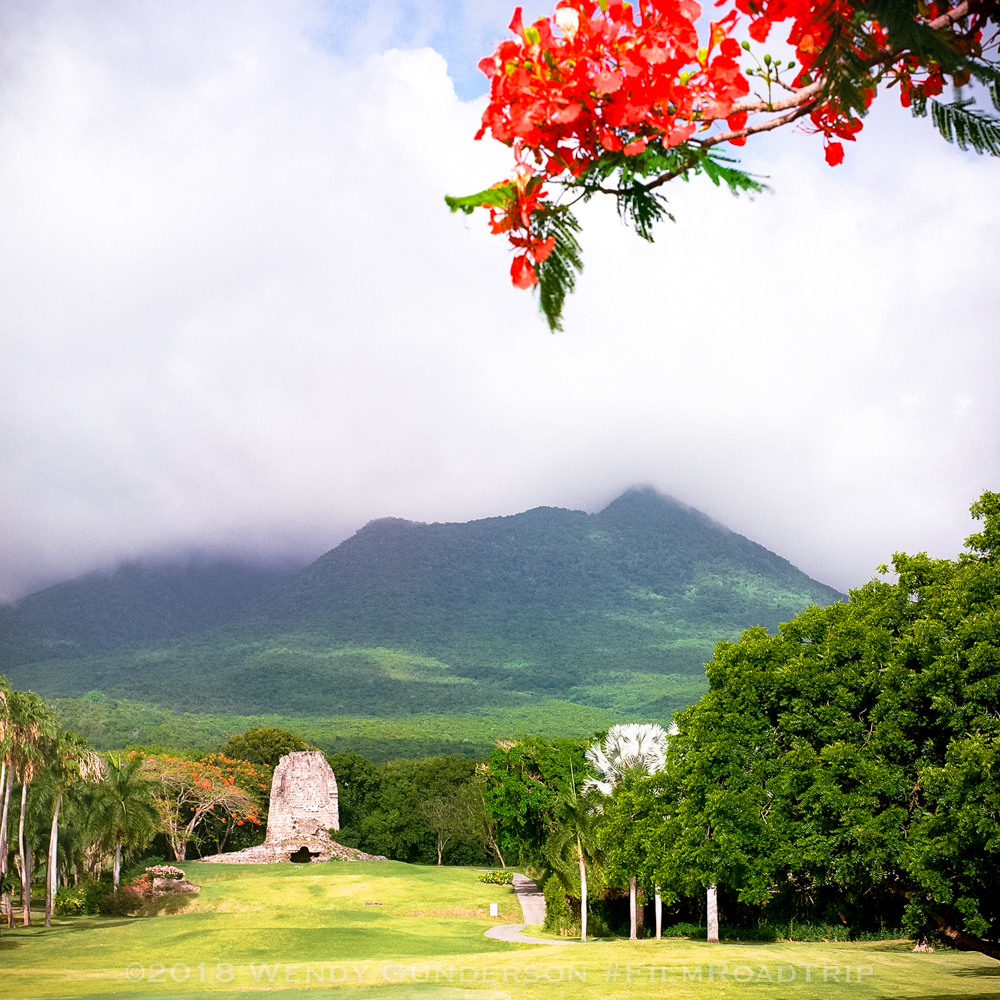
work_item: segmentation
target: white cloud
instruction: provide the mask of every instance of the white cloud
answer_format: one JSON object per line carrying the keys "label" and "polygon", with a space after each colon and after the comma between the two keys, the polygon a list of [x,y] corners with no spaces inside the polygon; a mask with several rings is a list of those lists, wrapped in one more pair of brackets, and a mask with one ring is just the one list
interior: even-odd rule
{"label": "white cloud", "polygon": [[530,297],[509,287],[506,251],[481,220],[449,216],[441,195],[485,187],[508,169],[505,149],[471,141],[480,108],[456,100],[443,59],[432,50],[384,52],[359,65],[320,50],[324,10],[308,3],[150,3],[31,3],[8,10],[0,97],[0,301],[2,450],[0,592],[12,597],[35,583],[140,554],[188,550],[317,554],[370,518],[389,514],[426,520],[467,519],[548,503],[594,509],[633,481],[652,481],[840,587],[860,582],[898,547],[952,555],[970,526],[963,511],[981,489],[998,486],[997,329],[993,264],[998,257],[997,161],[962,154],[899,112],[877,111],[843,169],[826,168],[817,141],[795,135],[746,147],[747,163],[772,177],[775,194],[739,202],[701,182],[669,191],[677,219],[651,248],[623,229],[607,205],[585,211],[586,273],[569,308],[566,333],[549,337]]}

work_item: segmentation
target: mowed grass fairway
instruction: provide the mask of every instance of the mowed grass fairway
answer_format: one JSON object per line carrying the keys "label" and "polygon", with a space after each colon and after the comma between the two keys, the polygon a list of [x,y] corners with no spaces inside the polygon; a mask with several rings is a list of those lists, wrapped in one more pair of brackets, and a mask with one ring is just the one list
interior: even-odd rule
{"label": "mowed grass fairway", "polygon": [[[681,940],[542,945],[508,944],[483,937],[491,923],[520,923],[521,912],[511,887],[483,885],[469,869],[419,867],[393,862],[253,866],[185,864],[188,877],[203,888],[183,912],[150,918],[59,918],[52,929],[4,930],[0,939],[0,999],[5,1000],[82,997],[91,1000],[128,997],[185,1000],[208,992],[236,994],[282,992],[297,1000],[322,997],[409,1000],[486,1000],[674,997],[713,1000],[924,998],[951,996],[1000,1000],[1000,964],[983,956],[950,951],[914,955],[908,943],[717,945]],[[499,903],[500,919],[489,919],[489,903]]]}

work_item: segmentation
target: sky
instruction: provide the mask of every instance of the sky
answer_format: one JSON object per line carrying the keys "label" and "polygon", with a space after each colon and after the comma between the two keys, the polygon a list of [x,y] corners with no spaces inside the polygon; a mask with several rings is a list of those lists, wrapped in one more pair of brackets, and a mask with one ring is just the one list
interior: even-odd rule
{"label": "sky", "polygon": [[130,559],[203,555],[296,563],[312,560],[377,516],[456,522],[550,505],[597,511],[631,484],[651,484],[784,556],[811,575],[842,590],[865,582],[897,550],[953,557],[974,527],[967,507],[985,489],[1000,490],[1000,330],[996,262],[1000,257],[1000,161],[960,151],[883,96],[841,168],[826,167],[819,138],[788,130],[753,140],[739,153],[744,166],[768,178],[769,193],[737,200],[703,180],[668,187],[675,222],[662,225],[652,247],[623,227],[609,203],[581,210],[585,271],[567,307],[564,332],[549,334],[532,295],[510,287],[506,244],[489,233],[483,216],[451,216],[442,195],[475,192],[508,175],[510,151],[493,141],[473,142],[487,87],[474,66],[505,33],[511,4],[494,2],[329,3],[307,0],[7,0],[0,14],[0,600],[13,600],[44,585]]}

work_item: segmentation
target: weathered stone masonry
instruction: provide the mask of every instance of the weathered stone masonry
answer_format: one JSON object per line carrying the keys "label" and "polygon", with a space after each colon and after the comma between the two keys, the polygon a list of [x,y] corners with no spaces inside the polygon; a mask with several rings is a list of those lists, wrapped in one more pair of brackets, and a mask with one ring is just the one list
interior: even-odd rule
{"label": "weathered stone masonry", "polygon": [[338,789],[334,773],[320,751],[298,751],[282,757],[274,772],[270,795],[267,830],[265,844],[235,852],[204,857],[201,861],[246,864],[264,864],[290,860],[319,862],[337,858],[343,860],[386,860],[338,844],[331,840],[328,830],[339,830]]}

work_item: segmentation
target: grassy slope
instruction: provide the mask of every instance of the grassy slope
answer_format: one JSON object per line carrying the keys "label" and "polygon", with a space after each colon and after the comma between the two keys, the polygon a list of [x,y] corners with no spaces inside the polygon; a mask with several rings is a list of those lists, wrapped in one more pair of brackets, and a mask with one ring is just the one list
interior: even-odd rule
{"label": "grassy slope", "polygon": [[374,761],[457,753],[477,759],[487,757],[497,740],[528,734],[556,737],[590,736],[621,718],[605,710],[554,700],[512,709],[483,709],[474,714],[437,715],[429,714],[384,718],[348,716],[320,717],[267,715],[239,716],[179,713],[131,701],[116,701],[97,695],[76,699],[53,699],[61,727],[72,729],[89,739],[100,750],[119,749],[131,744],[157,745],[173,749],[191,749],[205,752],[217,750],[230,736],[253,726],[278,726],[289,730],[328,753],[357,752]]}
{"label": "grassy slope", "polygon": [[[946,951],[915,955],[908,943],[717,945],[681,940],[527,946],[485,939],[490,901],[500,904],[500,922],[520,922],[519,909],[510,888],[478,884],[469,870],[421,868],[391,862],[313,866],[278,865],[262,867],[186,865],[188,876],[204,888],[187,912],[148,919],[81,918],[56,921],[55,927],[3,932],[0,945],[3,997],[19,1000],[64,997],[186,997],[208,992],[288,992],[304,999],[330,995],[330,979],[347,981],[332,995],[353,997],[360,972],[363,998],[513,999],[542,996],[572,1000],[585,997],[634,998],[673,995],[709,1000],[746,994],[762,1000],[954,996],[1000,998],[1000,965],[980,955]],[[795,982],[734,984],[730,974],[777,977],[796,969]],[[822,983],[822,971],[811,971],[807,984],[805,964],[837,969],[841,981]],[[182,986],[172,981],[170,971],[179,962],[192,970]],[[129,962],[144,966],[144,979],[134,983],[124,978]],[[219,963],[232,963],[232,982],[214,982]],[[147,981],[155,962],[166,966],[163,985]],[[677,983],[684,967],[701,970],[701,981]],[[709,964],[726,967],[727,979],[709,982]],[[570,963],[587,982],[565,982]],[[199,983],[199,963],[205,963],[206,983]],[[855,983],[858,967],[872,970]],[[851,983],[844,982],[846,966],[851,967]],[[261,970],[266,962],[275,980]],[[426,987],[413,983],[426,976]]]}

